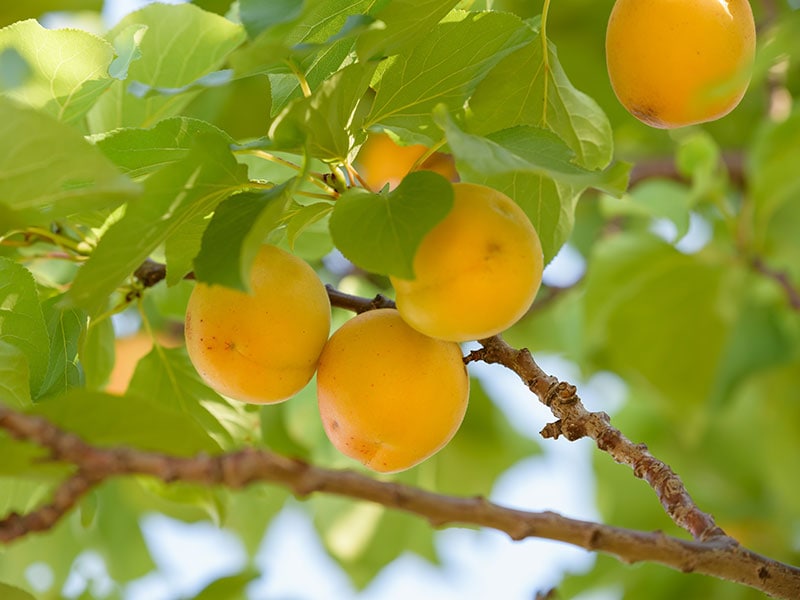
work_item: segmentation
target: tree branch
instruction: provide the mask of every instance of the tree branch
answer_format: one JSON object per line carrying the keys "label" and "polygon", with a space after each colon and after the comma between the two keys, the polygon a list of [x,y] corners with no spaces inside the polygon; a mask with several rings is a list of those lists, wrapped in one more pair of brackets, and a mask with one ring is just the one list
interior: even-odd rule
{"label": "tree branch", "polygon": [[[465,362],[478,361],[501,364],[515,372],[540,401],[550,408],[557,420],[546,425],[540,433],[546,438],[564,437],[571,441],[586,437],[593,439],[599,449],[609,454],[616,462],[630,466],[636,476],[650,484],[669,517],[695,539],[694,545],[661,535],[621,530],[596,524],[584,524],[579,528],[584,536],[586,527],[591,527],[590,542],[575,535],[564,537],[575,522],[558,517],[558,526],[552,529],[542,527],[539,514],[530,526],[531,513],[516,514],[525,525],[515,525],[503,520],[487,520],[483,511],[487,506],[501,510],[504,520],[509,514],[481,499],[468,500],[447,498],[408,488],[397,488],[391,497],[361,495],[362,476],[341,472],[334,477],[333,472],[292,461],[305,475],[287,478],[285,474],[277,475],[269,468],[253,480],[275,481],[289,486],[302,496],[312,491],[324,491],[378,502],[425,516],[435,525],[465,522],[499,529],[518,539],[529,535],[568,542],[588,549],[611,553],[626,561],[651,560],[684,570],[695,570],[752,586],[768,593],[782,593],[770,583],[775,567],[793,581],[795,598],[800,596],[800,572],[796,569],[754,554],[744,549],[716,525],[712,516],[702,511],[694,502],[680,478],[669,466],[653,456],[645,444],[635,444],[611,425],[609,416],[601,412],[590,412],[583,405],[574,386],[545,373],[526,349],[519,350],[509,346],[499,335],[479,341],[482,346],[465,357]],[[733,560],[730,555],[745,556],[759,564],[755,578],[741,578],[719,570],[721,563],[705,572],[694,551],[704,554],[711,549],[725,554],[727,560]],[[327,285],[331,305],[359,313],[373,309],[395,307],[394,301],[381,295],[371,299],[350,295]],[[692,548],[690,563],[676,562],[677,554],[669,558],[644,552],[642,544],[658,547],[661,553],[664,539],[684,550]],[[136,272],[146,287],[161,281],[164,265],[147,264],[146,272]],[[236,487],[251,481],[246,478],[242,481],[212,480]],[[436,497],[434,505],[447,507],[444,514],[437,513],[427,502]],[[326,474],[322,485],[309,485],[321,472]],[[415,498],[427,498],[422,504],[409,503],[406,499],[410,493]],[[358,485],[341,487],[330,480],[354,482]],[[597,546],[597,540],[610,535],[607,545]],[[468,516],[462,515],[465,501],[470,507]],[[267,463],[286,459],[270,455]],[[214,459],[227,460],[238,466],[240,458]],[[223,472],[224,466],[219,464],[213,468]],[[69,458],[70,462],[83,466],[80,461]],[[737,569],[744,565],[736,559]],[[521,534],[517,527],[527,527]],[[234,456],[251,456],[245,452]],[[565,532],[554,531],[566,527]]]}
{"label": "tree branch", "polygon": [[592,551],[608,553],[627,563],[646,561],[656,562],[684,572],[702,573],[753,587],[778,598],[795,599],[800,596],[800,570],[749,551],[730,538],[722,536],[700,542],[683,540],[655,532],[642,532],[567,518],[552,512],[530,512],[503,507],[480,497],[464,498],[446,496],[399,483],[379,481],[353,471],[322,468],[266,451],[249,448],[226,454],[185,458],[123,447],[102,448],[89,445],[73,434],[63,431],[42,417],[17,412],[0,405],[0,426],[16,438],[33,442],[50,450],[52,458],[78,465],[79,472],[58,489],[53,502],[25,516],[11,515],[0,522],[0,540],[6,543],[25,534],[52,526],[90,486],[117,475],[148,475],[166,482],[180,481],[238,488],[257,482],[269,482],[287,487],[301,498],[317,491],[376,503],[423,517],[436,527],[474,525],[491,528],[507,533],[514,540],[536,537],[560,541]]}

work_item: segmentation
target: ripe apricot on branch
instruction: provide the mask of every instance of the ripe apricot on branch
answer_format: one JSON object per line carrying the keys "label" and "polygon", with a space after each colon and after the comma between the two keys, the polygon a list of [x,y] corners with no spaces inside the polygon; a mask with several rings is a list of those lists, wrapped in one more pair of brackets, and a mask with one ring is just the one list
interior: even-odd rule
{"label": "ripe apricot on branch", "polygon": [[312,268],[301,259],[274,246],[264,245],[260,249],[253,263],[250,278],[251,294],[219,286],[198,283],[191,294],[186,312],[185,331],[187,350],[194,366],[209,386],[224,396],[251,403],[276,403],[291,397],[308,383],[315,372],[318,359],[330,331],[330,304],[326,290]]}
{"label": "ripe apricot on branch", "polygon": [[395,472],[407,469],[430,457],[449,442],[462,422],[468,402],[469,380],[458,344],[429,338],[409,327],[395,309],[379,309],[363,313],[349,320],[332,335],[321,354],[317,376],[319,410],[327,436],[338,450],[377,472]]}
{"label": "ripe apricot on branch", "polygon": [[522,317],[530,306],[540,286],[543,268],[543,252],[538,234],[522,209],[506,195],[487,186],[456,182],[453,186],[454,204],[449,214],[425,235],[416,252],[413,263],[415,279],[390,278],[396,292],[397,307],[401,315],[412,327],[432,337],[459,342],[486,338],[505,330]]}
{"label": "ripe apricot on branch", "polygon": [[747,88],[755,52],[755,27],[751,8],[748,0],[616,0],[609,19],[606,35],[606,53],[608,72],[612,86],[619,100],[631,114],[648,125],[659,128],[673,128],[715,120],[727,114],[738,105]]}

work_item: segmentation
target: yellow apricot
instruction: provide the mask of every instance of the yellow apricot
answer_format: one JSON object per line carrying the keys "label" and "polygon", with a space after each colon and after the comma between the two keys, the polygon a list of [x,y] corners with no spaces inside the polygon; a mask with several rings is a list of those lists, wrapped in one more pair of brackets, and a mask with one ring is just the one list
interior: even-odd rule
{"label": "yellow apricot", "polygon": [[315,371],[319,356],[330,332],[330,303],[324,286],[312,268],[301,259],[274,246],[263,245],[254,260],[250,276],[251,294],[229,288],[197,283],[188,302],[185,324],[186,347],[191,360],[200,375],[210,387],[226,397],[252,403],[276,403],[293,396],[309,382]]}
{"label": "yellow apricot", "polygon": [[540,286],[543,268],[543,255],[539,236],[522,209],[506,195],[487,186],[456,182],[453,186],[454,204],[448,215],[428,232],[418,247],[413,262],[415,279],[390,278],[396,292],[397,308],[404,319],[414,328],[427,335],[440,339],[458,342],[487,338],[508,328],[521,318],[529,308]]}
{"label": "yellow apricot", "polygon": [[458,344],[430,338],[409,327],[395,309],[377,309],[355,316],[338,329],[326,344],[319,361],[317,384],[319,410],[327,436],[339,451],[377,472],[395,472],[407,469],[430,457],[448,443],[462,423],[468,402],[469,380]]}
{"label": "yellow apricot", "polygon": [[[356,162],[360,175],[369,188],[375,191],[380,191],[387,183],[391,189],[395,188],[423,155],[428,150],[424,145],[418,144],[402,146],[393,141],[387,134],[371,134],[359,152]],[[450,181],[457,181],[458,177],[452,156],[435,151],[431,156],[424,160],[417,170],[426,170],[438,173]]]}
{"label": "yellow apricot", "polygon": [[616,0],[609,19],[606,35],[606,59],[611,84],[619,100],[631,114],[648,125],[659,128],[672,128],[715,120],[727,114],[737,106],[747,89],[755,51],[755,27],[751,8],[748,0]]}

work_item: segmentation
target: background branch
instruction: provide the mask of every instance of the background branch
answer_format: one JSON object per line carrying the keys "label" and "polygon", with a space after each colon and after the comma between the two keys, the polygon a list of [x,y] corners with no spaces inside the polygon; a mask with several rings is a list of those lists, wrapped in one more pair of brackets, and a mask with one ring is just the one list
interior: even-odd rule
{"label": "background branch", "polygon": [[501,530],[516,540],[533,537],[562,541],[592,551],[608,553],[627,563],[646,561],[656,562],[684,572],[702,573],[753,587],[778,598],[793,599],[800,597],[800,569],[764,557],[742,547],[732,539],[722,536],[703,542],[682,540],[656,532],[643,532],[567,518],[552,512],[530,512],[503,507],[480,497],[470,498],[452,497],[397,483],[380,481],[353,471],[327,469],[265,451],[249,448],[226,454],[185,458],[122,447],[101,448],[89,445],[73,434],[63,431],[41,417],[20,413],[0,405],[0,426],[17,438],[27,440],[49,449],[53,458],[77,465],[80,471],[57,490],[55,501],[24,516],[14,514],[0,521],[0,540],[6,543],[27,533],[52,526],[81,495],[93,485],[111,477],[123,475],[148,475],[166,482],[180,481],[238,488],[257,482],[268,482],[285,486],[301,497],[317,491],[372,502],[421,516],[437,527],[469,524]]}

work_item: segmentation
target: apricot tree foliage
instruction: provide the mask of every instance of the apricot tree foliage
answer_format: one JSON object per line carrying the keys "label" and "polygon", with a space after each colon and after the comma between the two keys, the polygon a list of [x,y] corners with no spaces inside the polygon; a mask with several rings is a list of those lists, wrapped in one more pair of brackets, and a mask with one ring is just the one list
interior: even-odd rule
{"label": "apricot tree foliage", "polygon": [[[434,527],[472,524],[502,530],[515,539],[543,536],[599,552],[593,572],[563,581],[562,594],[614,583],[630,598],[800,596],[798,478],[794,476],[800,430],[800,210],[796,168],[800,157],[798,16],[791,1],[754,4],[760,37],[750,90],[736,110],[716,123],[668,132],[648,128],[623,111],[610,90],[602,49],[610,3],[489,3],[447,0],[206,1],[180,5],[149,5],[100,33],[46,29],[15,5],[0,12],[0,191],[0,507],[0,592],[27,597],[25,569],[38,560],[50,565],[57,594],[79,552],[89,547],[102,553],[112,578],[123,585],[153,567],[137,519],[153,509],[188,520],[210,517],[240,535],[251,554],[290,493],[304,499],[330,552],[361,586],[404,550],[434,559]],[[528,315],[500,336],[480,340],[464,357],[510,369],[555,418],[541,425],[544,444],[587,437],[595,441],[598,501],[604,523],[504,508],[486,500],[498,475],[540,447],[517,432],[474,379],[464,423],[449,444],[429,460],[391,479],[374,478],[334,451],[323,430],[312,390],[273,407],[245,405],[220,396],[204,385],[183,348],[154,343],[121,395],[105,390],[116,359],[111,315],[132,310],[150,336],[182,320],[194,281],[243,290],[259,248],[267,240],[307,260],[327,284],[337,327],[353,313],[392,305],[391,279],[412,276],[416,247],[452,206],[452,186],[443,176],[415,168],[393,189],[368,192],[356,158],[369,133],[388,132],[397,143],[424,145],[415,167],[439,151],[452,157],[460,180],[487,185],[512,197],[535,226],[547,264],[567,243],[586,261],[585,274],[571,286],[543,285]],[[550,351],[572,359],[586,378],[601,371],[615,372],[626,384],[626,405],[612,416],[584,408],[578,387],[544,372],[533,357]],[[357,552],[341,553],[330,540],[360,499],[379,507]],[[240,591],[255,576],[248,571],[226,583]],[[689,247],[685,234],[705,230],[704,243]],[[96,0],[76,0],[69,8],[98,10]],[[65,6],[44,0],[29,7],[40,12]],[[349,260],[331,259],[334,248]]]}

